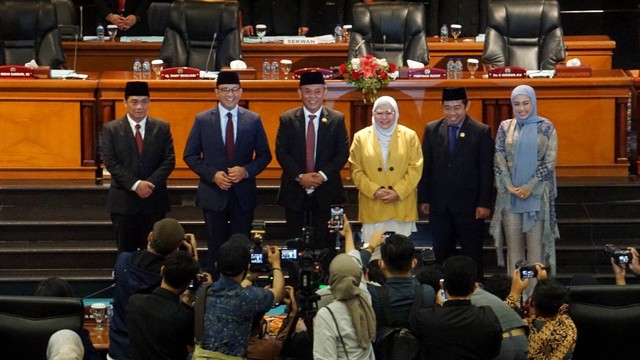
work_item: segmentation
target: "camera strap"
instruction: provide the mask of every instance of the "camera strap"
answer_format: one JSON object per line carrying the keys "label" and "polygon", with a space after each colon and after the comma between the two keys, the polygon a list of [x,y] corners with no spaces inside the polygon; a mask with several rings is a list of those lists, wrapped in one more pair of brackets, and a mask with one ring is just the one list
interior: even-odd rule
{"label": "camera strap", "polygon": [[194,331],[195,343],[198,344],[201,342],[203,336],[204,330],[204,314],[205,312],[207,291],[209,287],[214,283],[212,282],[204,282],[200,287],[198,293],[196,297],[196,301],[194,309]]}

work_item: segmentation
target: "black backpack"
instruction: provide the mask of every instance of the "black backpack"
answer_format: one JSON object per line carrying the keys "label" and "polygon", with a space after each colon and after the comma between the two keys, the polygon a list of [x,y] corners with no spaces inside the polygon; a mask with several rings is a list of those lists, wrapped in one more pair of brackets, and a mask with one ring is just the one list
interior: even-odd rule
{"label": "black backpack", "polygon": [[[416,360],[420,358],[420,343],[418,339],[408,327],[399,325],[392,313],[389,301],[388,291],[385,286],[381,286],[379,292],[385,315],[385,324],[381,329],[382,333],[376,342],[375,353],[377,360]],[[424,291],[422,286],[416,286],[416,292],[410,312],[409,317],[417,316],[417,312],[421,306]]]}

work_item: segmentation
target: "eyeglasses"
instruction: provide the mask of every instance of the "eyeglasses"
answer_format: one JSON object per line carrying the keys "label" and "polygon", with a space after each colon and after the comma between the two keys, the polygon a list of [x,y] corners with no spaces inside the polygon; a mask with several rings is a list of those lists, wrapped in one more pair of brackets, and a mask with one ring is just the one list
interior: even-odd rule
{"label": "eyeglasses", "polygon": [[242,89],[238,87],[234,88],[222,88],[218,90],[224,94],[228,94],[232,93],[236,94]]}
{"label": "eyeglasses", "polygon": [[395,115],[395,111],[391,110],[386,111],[380,110],[378,110],[373,113],[376,115],[381,116],[385,115],[390,116]]}

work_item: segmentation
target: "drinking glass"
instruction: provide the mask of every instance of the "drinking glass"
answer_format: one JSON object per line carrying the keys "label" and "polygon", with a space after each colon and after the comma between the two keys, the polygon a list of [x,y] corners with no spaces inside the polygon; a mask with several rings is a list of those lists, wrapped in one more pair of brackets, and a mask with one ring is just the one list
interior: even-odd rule
{"label": "drinking glass", "polygon": [[160,74],[163,69],[164,64],[162,59],[156,59],[152,61],[152,69],[156,76],[156,79],[160,79]]}
{"label": "drinking glass", "polygon": [[292,61],[287,59],[282,59],[280,62],[280,66],[282,71],[284,75],[284,80],[288,79],[288,74],[291,70],[292,66]]}
{"label": "drinking glass", "polygon": [[111,25],[107,25],[108,35],[109,33],[110,39],[113,43],[117,34],[118,29],[117,25],[113,24],[109,24]]}
{"label": "drinking glass", "polygon": [[467,67],[470,73],[470,78],[475,78],[475,73],[477,70],[479,66],[479,61],[476,59],[467,59]]}
{"label": "drinking glass", "polygon": [[451,34],[456,42],[457,42],[457,39],[460,35],[462,30],[462,26],[458,24],[453,24],[450,26],[450,30]]}
{"label": "drinking glass", "polygon": [[266,34],[266,32],[267,26],[263,24],[258,24],[254,27],[256,28],[256,33],[258,37],[260,42],[263,42],[263,38]]}
{"label": "drinking glass", "polygon": [[106,310],[106,305],[103,303],[95,303],[91,305],[91,314],[95,320],[96,321],[96,325],[95,330],[99,331],[103,330],[102,323],[105,318]]}

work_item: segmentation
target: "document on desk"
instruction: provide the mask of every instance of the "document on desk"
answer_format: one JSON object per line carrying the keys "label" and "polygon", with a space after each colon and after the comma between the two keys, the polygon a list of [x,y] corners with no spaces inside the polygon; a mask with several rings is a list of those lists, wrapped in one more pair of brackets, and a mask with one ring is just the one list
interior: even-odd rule
{"label": "document on desk", "polygon": [[164,36],[123,36],[120,38],[120,42],[145,42],[162,43],[163,41]]}
{"label": "document on desk", "polygon": [[88,74],[79,74],[74,72],[76,71],[72,70],[64,70],[52,69],[51,72],[51,79],[78,79],[83,80],[88,78]]}
{"label": "document on desk", "polygon": [[248,44],[271,43],[298,44],[315,44],[334,43],[335,39],[333,35],[323,35],[321,36],[312,37],[298,36],[265,36],[262,40],[257,37],[243,37],[243,42]]}

